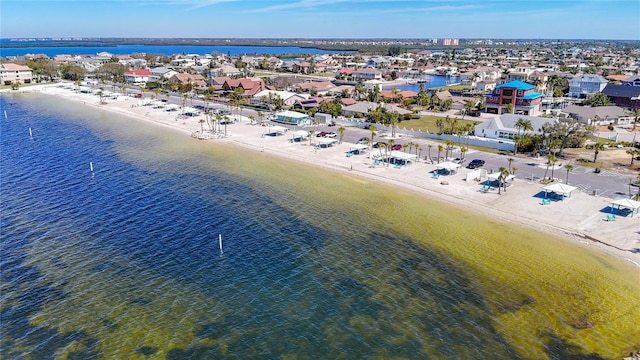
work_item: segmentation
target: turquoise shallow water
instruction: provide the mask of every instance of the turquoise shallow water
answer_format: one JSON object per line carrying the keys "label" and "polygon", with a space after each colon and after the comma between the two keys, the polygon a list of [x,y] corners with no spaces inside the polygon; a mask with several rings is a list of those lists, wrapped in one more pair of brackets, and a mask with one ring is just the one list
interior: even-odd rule
{"label": "turquoise shallow water", "polygon": [[[0,96],[9,119],[1,119],[1,286],[2,358],[194,358],[384,358],[568,358],[572,356],[616,357],[640,344],[640,332],[631,320],[638,315],[638,270],[597,253],[590,253],[526,230],[513,228],[387,187],[193,139],[51,97],[33,95]],[[218,233],[223,235],[224,254],[218,248]]]}

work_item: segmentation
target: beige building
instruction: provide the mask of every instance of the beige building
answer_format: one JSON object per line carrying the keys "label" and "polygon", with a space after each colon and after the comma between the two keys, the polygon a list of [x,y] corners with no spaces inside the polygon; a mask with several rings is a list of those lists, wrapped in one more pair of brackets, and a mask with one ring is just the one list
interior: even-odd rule
{"label": "beige building", "polygon": [[13,83],[21,83],[23,84],[32,82],[32,71],[29,67],[15,64],[11,63],[2,63],[0,66],[0,80],[2,85],[10,85]]}

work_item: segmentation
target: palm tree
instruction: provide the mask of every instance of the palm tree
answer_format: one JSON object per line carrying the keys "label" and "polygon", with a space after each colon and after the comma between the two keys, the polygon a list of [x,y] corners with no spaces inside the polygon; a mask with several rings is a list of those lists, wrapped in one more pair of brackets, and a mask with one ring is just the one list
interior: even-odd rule
{"label": "palm tree", "polygon": [[460,149],[461,156],[459,157],[462,159],[464,159],[465,155],[466,151],[467,153],[467,148],[463,146],[461,146]]}
{"label": "palm tree", "polygon": [[432,144],[428,144],[427,146],[428,150],[428,158],[431,163],[432,163],[432,159],[430,153],[433,146]]}
{"label": "palm tree", "polygon": [[441,152],[442,152],[444,148],[443,145],[438,145],[437,150],[438,148],[438,154],[437,163],[439,164]]}
{"label": "palm tree", "polygon": [[[501,195],[501,191],[504,181],[509,174],[509,172],[506,168],[502,167],[499,167],[498,172],[499,172],[498,181],[498,195]],[[504,191],[506,192],[506,185]]]}
{"label": "palm tree", "polygon": [[596,164],[598,155],[600,151],[604,149],[604,145],[600,143],[596,143],[593,145],[594,153],[594,158],[593,163]]}
{"label": "palm tree", "polygon": [[205,133],[204,132],[204,123],[206,122],[204,118],[203,120],[202,117],[198,122],[200,123],[201,127],[201,134]]}
{"label": "palm tree", "polygon": [[574,169],[573,165],[567,164],[563,167],[565,168],[567,172],[566,179],[565,183],[568,185],[569,183],[568,179],[569,177],[569,173]]}
{"label": "palm tree", "polygon": [[371,154],[372,151],[373,139],[376,134],[377,129],[375,126],[371,125],[370,125],[369,129],[371,133],[370,139],[369,142],[369,153]]}
{"label": "palm tree", "polygon": [[315,132],[314,130],[309,130],[309,144],[311,147],[312,143],[312,139]]}
{"label": "palm tree", "polygon": [[337,131],[339,135],[339,143],[343,143],[342,142],[346,128],[343,126],[339,126],[341,127],[338,127]]}
{"label": "palm tree", "polygon": [[635,157],[640,156],[640,149],[630,149],[626,150],[627,155],[628,154],[631,155],[631,159],[630,166],[633,166],[634,161]]}
{"label": "palm tree", "polygon": [[508,103],[505,107],[506,112],[511,114],[512,112],[513,114],[514,109],[514,105],[512,103]]}
{"label": "palm tree", "polygon": [[418,145],[417,147],[418,155],[418,159],[420,159],[422,150],[423,150],[422,146]]}
{"label": "palm tree", "polygon": [[554,178],[554,172],[555,164],[558,160],[558,159],[555,155],[551,154],[548,155],[548,160],[551,165],[551,180],[555,179]]}
{"label": "palm tree", "polygon": [[630,115],[634,117],[634,119],[632,131],[635,131],[637,125],[640,119],[640,109],[634,109],[634,110],[629,112]]}
{"label": "palm tree", "polygon": [[519,141],[521,138],[521,130],[523,135],[526,134],[526,131],[533,131],[533,127],[530,119],[519,118],[516,122],[515,124],[515,128],[518,129],[517,139],[515,142],[514,156],[517,152],[519,143]]}
{"label": "palm tree", "polygon": [[446,140],[445,142],[446,148],[445,157],[445,161],[448,160],[449,151],[453,151],[455,143],[456,142],[454,142],[450,140]]}
{"label": "palm tree", "polygon": [[509,171],[511,171],[512,165],[512,164],[514,160],[513,158],[509,158],[507,159],[508,163],[508,167]]}

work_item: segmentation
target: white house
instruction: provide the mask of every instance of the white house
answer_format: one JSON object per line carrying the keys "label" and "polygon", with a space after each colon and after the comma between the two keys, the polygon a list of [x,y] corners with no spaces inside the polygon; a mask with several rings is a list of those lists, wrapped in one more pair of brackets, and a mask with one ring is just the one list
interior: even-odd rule
{"label": "white house", "polygon": [[547,118],[532,116],[505,113],[476,125],[474,132],[475,136],[493,139],[512,141],[517,134],[523,134],[523,130],[515,127],[516,122],[522,118],[530,121],[534,131],[527,131],[524,133],[533,134],[542,134],[542,128],[545,123],[554,123],[558,121],[557,117],[551,118]]}

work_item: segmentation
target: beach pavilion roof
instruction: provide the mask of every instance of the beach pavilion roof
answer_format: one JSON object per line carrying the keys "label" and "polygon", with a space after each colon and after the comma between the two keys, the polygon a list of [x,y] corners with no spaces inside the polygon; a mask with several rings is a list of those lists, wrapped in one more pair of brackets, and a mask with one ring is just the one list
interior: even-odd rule
{"label": "beach pavilion roof", "polygon": [[565,184],[557,183],[553,183],[542,188],[545,192],[545,198],[548,192],[553,192],[557,194],[561,194],[563,200],[566,195],[572,196],[571,195],[571,193],[577,189],[576,187]]}
{"label": "beach pavilion roof", "polygon": [[276,135],[280,134],[284,134],[288,129],[288,128],[281,126],[276,125],[268,127],[268,134],[275,133]]}
{"label": "beach pavilion roof", "polygon": [[357,151],[367,150],[368,148],[368,146],[363,144],[355,144],[350,146],[350,150],[359,150]]}
{"label": "beach pavilion roof", "polygon": [[[500,175],[500,172],[496,172],[488,174],[487,175],[488,180],[497,181]],[[504,180],[505,182],[509,182],[515,178],[515,175],[511,175],[510,173]]]}
{"label": "beach pavilion roof", "polygon": [[298,131],[293,131],[292,134],[293,137],[305,137],[309,136],[309,132],[305,130],[296,130]]}
{"label": "beach pavilion roof", "polygon": [[631,214],[632,218],[634,216],[636,212],[640,212],[640,202],[638,201],[631,200],[631,199],[630,199],[623,198],[612,201],[612,209],[617,207],[618,209],[622,207],[627,208],[631,210]]}
{"label": "beach pavilion roof", "polygon": [[339,141],[337,139],[329,138],[321,138],[317,140],[319,144],[330,145],[335,143]]}
{"label": "beach pavilion roof", "polygon": [[436,168],[437,170],[442,169],[446,170],[450,172],[456,172],[461,166],[461,165],[456,163],[447,161],[448,162],[443,162],[436,165]]}

